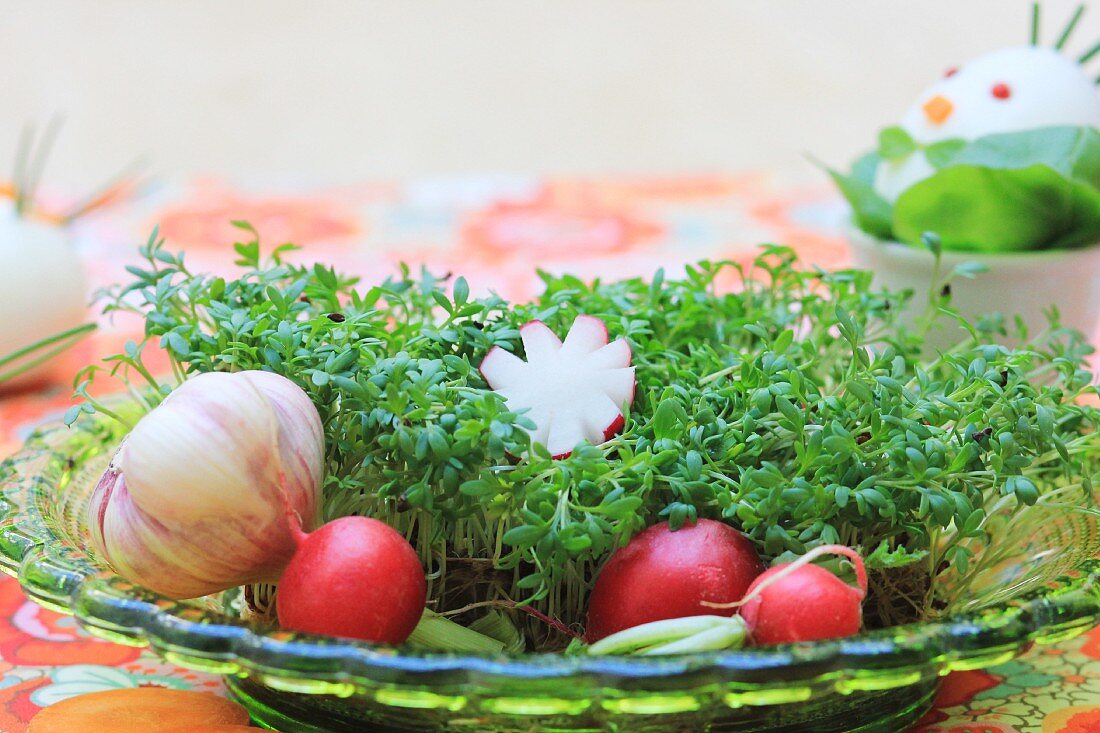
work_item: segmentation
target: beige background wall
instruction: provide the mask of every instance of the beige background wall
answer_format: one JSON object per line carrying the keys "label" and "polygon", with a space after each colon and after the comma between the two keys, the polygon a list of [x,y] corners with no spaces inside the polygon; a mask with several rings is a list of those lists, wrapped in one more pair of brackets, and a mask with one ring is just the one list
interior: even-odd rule
{"label": "beige background wall", "polygon": [[[876,130],[901,114],[913,96],[946,68],[993,47],[1026,41],[1030,4],[1021,0],[662,0],[315,0],[311,2],[244,0],[0,0],[0,165],[7,169],[20,125],[63,110],[68,122],[50,173],[55,182],[86,184],[111,172],[140,153],[149,156],[152,171],[169,176],[206,172],[240,176],[334,180],[491,170],[577,173],[612,171],[702,171],[766,166],[796,177],[817,177],[803,153],[840,163],[870,143]],[[1045,36],[1052,39],[1072,10],[1071,2],[1044,2]],[[1076,48],[1100,38],[1100,6],[1078,28]]]}

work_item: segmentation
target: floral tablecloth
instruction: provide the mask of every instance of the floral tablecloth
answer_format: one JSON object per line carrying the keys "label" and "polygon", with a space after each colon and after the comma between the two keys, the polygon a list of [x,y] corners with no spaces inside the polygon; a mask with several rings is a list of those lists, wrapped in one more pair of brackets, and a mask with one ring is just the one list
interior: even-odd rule
{"label": "floral tablecloth", "polygon": [[[508,298],[527,298],[539,286],[533,267],[605,278],[650,274],[659,266],[674,274],[688,260],[751,258],[758,242],[782,242],[796,247],[808,263],[829,267],[845,265],[848,254],[839,227],[844,208],[825,186],[779,186],[761,174],[664,178],[548,179],[505,175],[322,187],[198,180],[182,185],[162,186],[78,223],[72,234],[96,287],[125,279],[124,266],[136,260],[135,247],[156,224],[172,248],[185,250],[191,269],[228,270],[233,259],[230,244],[239,237],[229,220],[251,221],[269,246],[290,240],[304,246],[295,256],[304,261],[323,260],[369,280],[385,277],[401,261],[464,274],[475,290],[493,290]],[[160,686],[222,691],[220,679],[174,667],[149,652],[90,639],[69,619],[25,601],[15,580],[0,578],[0,733],[22,733],[37,709],[75,694],[121,687]],[[917,729],[926,733],[1040,732],[1100,733],[1100,631],[1050,647],[1038,647],[1021,659],[984,671],[957,673],[947,678],[933,709]],[[62,383],[0,400],[0,458],[15,450],[34,426],[63,412],[70,402],[70,387]],[[101,321],[100,331],[68,356],[62,372],[119,349],[125,339],[140,337],[140,324],[133,320]]]}

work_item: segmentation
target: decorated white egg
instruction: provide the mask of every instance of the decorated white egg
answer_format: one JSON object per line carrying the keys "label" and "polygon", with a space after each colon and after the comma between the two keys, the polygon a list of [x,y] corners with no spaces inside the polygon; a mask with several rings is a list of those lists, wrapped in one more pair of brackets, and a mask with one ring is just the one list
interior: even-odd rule
{"label": "decorated white egg", "polygon": [[[1022,131],[1051,126],[1100,126],[1100,101],[1094,81],[1087,76],[1081,65],[1053,49],[1034,46],[1024,46],[1001,49],[982,56],[957,69],[950,69],[943,78],[925,90],[904,117],[900,125],[918,143],[924,145],[950,139],[972,140],[990,134]],[[934,172],[923,154],[919,150],[901,159],[882,162],[876,173],[874,187],[887,200],[894,201],[905,189]]]}

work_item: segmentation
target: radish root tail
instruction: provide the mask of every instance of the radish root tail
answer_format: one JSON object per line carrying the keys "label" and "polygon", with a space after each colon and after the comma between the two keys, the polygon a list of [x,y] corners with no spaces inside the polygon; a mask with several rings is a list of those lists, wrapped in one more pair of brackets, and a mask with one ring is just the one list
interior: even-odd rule
{"label": "radish root tail", "polygon": [[717,603],[706,601],[702,601],[701,605],[717,609],[725,609],[738,608],[748,603],[760,595],[766,588],[823,555],[840,555],[850,560],[855,568],[856,578],[861,601],[866,597],[868,589],[868,580],[863,559],[860,554],[853,549],[843,545],[831,544],[833,545],[822,545],[812,549],[797,559],[783,567],[780,571],[766,579],[749,593],[738,601],[727,603]]}

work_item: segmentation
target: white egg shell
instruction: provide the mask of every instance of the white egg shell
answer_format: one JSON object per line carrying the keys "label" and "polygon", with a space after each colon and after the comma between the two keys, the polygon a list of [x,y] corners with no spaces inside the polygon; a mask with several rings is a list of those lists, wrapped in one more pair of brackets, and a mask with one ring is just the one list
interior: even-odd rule
{"label": "white egg shell", "polygon": [[[0,207],[0,357],[50,336],[79,325],[88,319],[88,297],[85,270],[64,229],[17,216],[12,206]],[[6,388],[31,382],[49,373],[52,365],[48,363],[0,386]],[[19,363],[0,368],[0,374]]]}
{"label": "white egg shell", "polygon": [[[972,140],[986,135],[1063,125],[1100,127],[1100,96],[1093,81],[1075,61],[1050,48],[1024,46],[1001,49],[977,58],[925,90],[905,115],[900,125],[919,143],[926,144],[948,139]],[[904,190],[934,172],[921,153],[916,152],[906,160],[881,164],[876,174],[875,187],[879,194],[892,201]],[[951,109],[943,119],[934,119],[926,109],[937,96]],[[1001,97],[993,92],[1003,84]]]}

